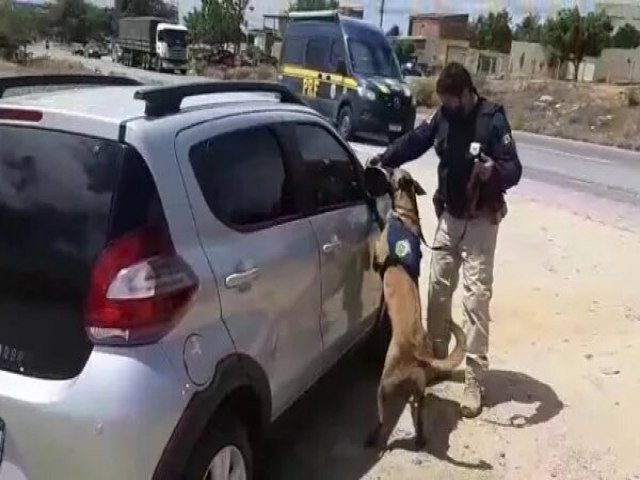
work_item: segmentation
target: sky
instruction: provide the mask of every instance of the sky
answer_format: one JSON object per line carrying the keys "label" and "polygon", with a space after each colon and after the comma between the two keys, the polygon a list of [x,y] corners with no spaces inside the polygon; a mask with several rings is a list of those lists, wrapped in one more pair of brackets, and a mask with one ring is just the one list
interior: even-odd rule
{"label": "sky", "polygon": [[[562,8],[573,7],[577,5],[586,12],[594,9],[595,0],[385,0],[385,10],[383,28],[386,30],[397,24],[403,34],[407,33],[409,15],[422,12],[453,13],[468,13],[473,17],[493,11],[498,11],[506,8],[512,16],[513,20],[517,22],[531,12],[544,16],[551,15],[556,11]],[[373,23],[379,24],[379,13],[380,0],[362,0],[365,12],[365,19]]]}

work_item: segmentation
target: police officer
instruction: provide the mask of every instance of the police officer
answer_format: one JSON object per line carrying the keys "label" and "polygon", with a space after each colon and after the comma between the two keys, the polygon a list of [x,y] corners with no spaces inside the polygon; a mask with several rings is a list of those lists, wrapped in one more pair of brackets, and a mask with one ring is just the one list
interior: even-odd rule
{"label": "police officer", "polygon": [[[436,89],[442,105],[432,118],[397,140],[381,155],[372,159],[370,163],[392,168],[417,159],[433,146],[440,159],[438,167],[438,187],[432,200],[439,220],[431,261],[428,294],[427,328],[434,345],[434,354],[441,359],[447,355],[450,338],[451,302],[462,269],[464,325],[467,336],[464,397],[461,406],[463,415],[470,418],[478,415],[482,410],[483,375],[488,367],[488,356],[490,315],[489,306],[492,295],[494,257],[499,223],[506,213],[503,194],[520,181],[522,169],[508,121],[502,107],[480,96],[475,88],[470,73],[459,63],[450,63],[443,70],[437,82]],[[470,200],[467,187],[474,168],[479,181],[479,193],[474,215],[470,215]],[[471,144],[477,142],[480,146],[480,153],[471,154]]]}

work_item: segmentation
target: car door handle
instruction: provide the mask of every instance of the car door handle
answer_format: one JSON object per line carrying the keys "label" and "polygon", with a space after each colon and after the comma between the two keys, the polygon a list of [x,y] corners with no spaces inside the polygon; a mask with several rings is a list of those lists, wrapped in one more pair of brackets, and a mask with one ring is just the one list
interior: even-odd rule
{"label": "car door handle", "polygon": [[248,283],[249,283],[257,278],[259,274],[259,269],[255,268],[251,268],[245,271],[233,273],[226,277],[225,282],[225,286],[230,289],[239,287]]}
{"label": "car door handle", "polygon": [[339,249],[342,245],[342,244],[339,240],[335,240],[335,241],[330,242],[323,245],[322,247],[323,253],[327,254],[331,253]]}

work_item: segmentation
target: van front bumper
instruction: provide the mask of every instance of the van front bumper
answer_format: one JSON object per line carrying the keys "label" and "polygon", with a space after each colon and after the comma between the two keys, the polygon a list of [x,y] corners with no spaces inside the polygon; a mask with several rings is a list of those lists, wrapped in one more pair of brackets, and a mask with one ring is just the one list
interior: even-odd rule
{"label": "van front bumper", "polygon": [[411,130],[415,127],[416,115],[416,107],[410,104],[400,105],[400,108],[388,104],[380,100],[373,101],[367,100],[362,100],[355,103],[353,110],[353,120],[354,130],[356,133],[382,135],[393,138],[401,135]]}

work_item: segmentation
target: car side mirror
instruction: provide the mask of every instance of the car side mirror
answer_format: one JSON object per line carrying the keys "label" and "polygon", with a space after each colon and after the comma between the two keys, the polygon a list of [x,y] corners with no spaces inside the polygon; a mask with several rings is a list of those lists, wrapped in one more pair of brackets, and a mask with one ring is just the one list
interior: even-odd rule
{"label": "car side mirror", "polygon": [[346,63],[343,59],[339,59],[337,62],[336,69],[336,73],[342,76],[346,76],[348,75]]}
{"label": "car side mirror", "polygon": [[389,178],[387,172],[383,169],[379,167],[370,166],[365,168],[364,175],[365,187],[370,196],[377,198],[389,194],[391,187]]}

